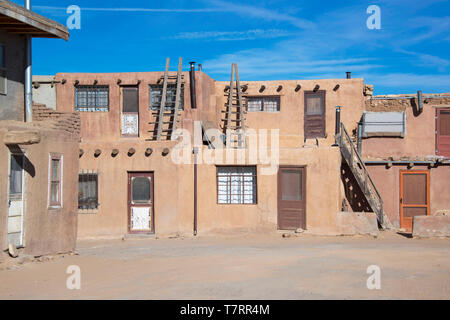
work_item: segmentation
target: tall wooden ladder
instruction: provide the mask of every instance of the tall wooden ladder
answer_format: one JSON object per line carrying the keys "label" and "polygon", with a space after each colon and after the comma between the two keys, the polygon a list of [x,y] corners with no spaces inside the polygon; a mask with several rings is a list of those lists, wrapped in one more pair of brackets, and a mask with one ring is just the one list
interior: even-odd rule
{"label": "tall wooden ladder", "polygon": [[343,158],[346,162],[372,210],[376,214],[379,225],[386,229],[393,228],[383,209],[383,200],[372,179],[355,145],[347,131],[343,123],[340,123],[340,133],[336,135],[336,142],[339,146]]}
{"label": "tall wooden ladder", "polygon": [[224,114],[222,130],[226,136],[226,146],[232,148],[246,148],[245,119],[246,110],[244,110],[246,104],[243,99],[245,95],[242,91],[239,78],[238,67],[236,63],[232,63],[231,70],[231,78],[229,88],[225,94],[227,101],[225,105],[225,109],[221,111]]}
{"label": "tall wooden ladder", "polygon": [[[180,56],[177,75],[170,75],[169,72],[170,58],[166,59],[165,73],[158,81],[158,83],[163,82],[161,98],[158,108],[152,112],[153,116],[155,117],[155,121],[149,123],[154,125],[153,136],[153,140],[171,140],[173,133],[177,128],[180,117],[180,111],[181,91],[183,82],[182,67],[182,58]],[[166,104],[167,100],[167,90],[169,84],[176,85],[176,89],[175,104],[173,109],[167,108]]]}

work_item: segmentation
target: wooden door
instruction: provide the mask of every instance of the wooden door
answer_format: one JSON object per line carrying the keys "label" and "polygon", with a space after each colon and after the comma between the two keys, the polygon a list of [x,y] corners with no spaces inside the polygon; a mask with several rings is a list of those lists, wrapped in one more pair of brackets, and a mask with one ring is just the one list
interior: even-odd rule
{"label": "wooden door", "polygon": [[429,182],[429,171],[423,170],[416,170],[412,171],[408,170],[400,170],[400,227],[405,229],[410,233],[412,230],[412,221],[414,216],[423,215],[429,215],[430,201]]}
{"label": "wooden door", "polygon": [[139,137],[139,90],[138,86],[122,86],[121,91],[122,129],[122,136],[129,137]]}
{"label": "wooden door", "polygon": [[278,229],[283,230],[294,230],[298,228],[306,229],[306,171],[305,167],[291,166],[280,166],[278,173]]}
{"label": "wooden door", "polygon": [[10,159],[9,186],[8,208],[7,231],[7,236],[8,242],[18,247],[23,246],[24,215],[24,166],[24,154],[11,154]]}
{"label": "wooden door", "polygon": [[128,173],[128,233],[154,233],[154,192],[153,173],[149,172],[143,172],[139,173]]}
{"label": "wooden door", "polygon": [[436,151],[437,155],[445,156],[450,158],[450,108],[441,108],[436,110]]}
{"label": "wooden door", "polygon": [[324,138],[326,135],[325,109],[326,111],[325,102],[325,91],[321,90],[315,92],[313,91],[306,91],[304,94],[304,138]]}

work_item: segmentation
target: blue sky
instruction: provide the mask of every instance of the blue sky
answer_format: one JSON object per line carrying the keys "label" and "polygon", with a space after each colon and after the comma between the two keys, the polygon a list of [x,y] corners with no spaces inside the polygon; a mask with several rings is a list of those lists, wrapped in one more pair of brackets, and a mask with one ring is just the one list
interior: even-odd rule
{"label": "blue sky", "polygon": [[[238,62],[241,80],[309,79],[344,78],[346,71],[351,71],[353,77],[364,78],[366,83],[373,84],[376,94],[411,93],[421,90],[427,93],[450,92],[450,1],[434,0],[341,1],[337,0],[316,1],[268,0],[264,1],[192,0],[138,1],[61,0],[57,1],[32,0],[33,10],[66,25],[67,16],[66,8],[73,3],[81,8],[81,30],[70,30],[70,41],[47,39],[33,39],[33,74],[54,74],[58,72],[102,72],[163,71],[166,57],[170,57],[174,71],[179,56],[183,57],[186,71],[190,60],[202,63],[204,71],[217,80],[228,80],[231,62]],[[366,12],[368,5],[378,5],[381,10],[381,30],[369,30],[365,23],[369,16]],[[23,5],[23,0],[13,2]]]}

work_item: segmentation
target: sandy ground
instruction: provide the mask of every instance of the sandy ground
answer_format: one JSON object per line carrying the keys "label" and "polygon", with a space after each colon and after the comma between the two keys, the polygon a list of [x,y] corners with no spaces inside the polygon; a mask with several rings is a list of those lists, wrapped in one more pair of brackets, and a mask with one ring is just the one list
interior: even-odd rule
{"label": "sandy ground", "polygon": [[[29,262],[0,271],[0,299],[7,299],[420,299],[450,299],[450,239],[409,239],[393,233],[383,232],[378,239],[367,237],[323,237],[304,235],[298,237],[282,238],[280,234],[223,236],[169,239],[140,239],[80,241],[77,250],[78,255],[61,255],[51,260],[42,262]],[[81,271],[81,290],[68,290],[65,282],[69,276],[66,272],[69,265],[78,265]],[[379,265],[381,272],[381,290],[369,290],[366,285],[369,265]]]}

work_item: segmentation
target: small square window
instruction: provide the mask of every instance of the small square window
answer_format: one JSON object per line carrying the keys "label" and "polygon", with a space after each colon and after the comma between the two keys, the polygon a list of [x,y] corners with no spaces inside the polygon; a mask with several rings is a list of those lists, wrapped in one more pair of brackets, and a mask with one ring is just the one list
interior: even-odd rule
{"label": "small square window", "polygon": [[242,167],[234,166],[218,166],[217,169],[218,204],[256,204],[257,199],[256,166],[246,166]]}

